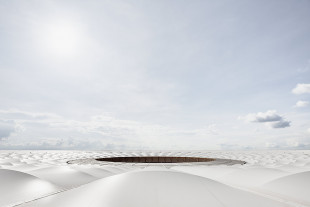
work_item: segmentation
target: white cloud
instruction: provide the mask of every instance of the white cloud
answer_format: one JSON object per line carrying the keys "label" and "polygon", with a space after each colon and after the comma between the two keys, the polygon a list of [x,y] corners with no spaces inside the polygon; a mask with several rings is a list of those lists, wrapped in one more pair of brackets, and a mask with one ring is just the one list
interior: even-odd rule
{"label": "white cloud", "polygon": [[300,144],[297,140],[293,139],[289,139],[285,141],[287,142],[286,143],[288,147],[299,147],[300,145]]}
{"label": "white cloud", "polygon": [[283,128],[290,127],[290,121],[282,120],[274,122],[272,122],[268,123],[270,127],[271,126],[273,128]]}
{"label": "white cloud", "polygon": [[255,114],[256,113],[249,114],[245,116],[245,120],[251,122],[271,122],[283,120],[281,116],[277,114],[275,110],[269,110],[266,112],[259,112]]}
{"label": "white cloud", "polygon": [[278,148],[279,147],[276,143],[270,142],[266,142],[265,145],[266,148]]}
{"label": "white cloud", "polygon": [[0,120],[0,140],[6,138],[8,138],[15,130],[15,122],[13,121]]}
{"label": "white cloud", "polygon": [[267,112],[263,112],[253,113],[249,114],[242,118],[242,117],[238,119],[243,119],[247,121],[248,122],[252,122],[265,123],[269,126],[273,128],[285,128],[290,126],[290,121],[284,120],[284,118],[282,116],[278,115],[276,111],[274,110],[268,110]]}
{"label": "white cloud", "polygon": [[292,91],[292,93],[299,95],[299,94],[310,93],[310,84],[297,84],[296,86]]}
{"label": "white cloud", "polygon": [[305,107],[309,105],[309,102],[307,101],[298,101],[295,105],[294,107],[298,108],[303,107]]}

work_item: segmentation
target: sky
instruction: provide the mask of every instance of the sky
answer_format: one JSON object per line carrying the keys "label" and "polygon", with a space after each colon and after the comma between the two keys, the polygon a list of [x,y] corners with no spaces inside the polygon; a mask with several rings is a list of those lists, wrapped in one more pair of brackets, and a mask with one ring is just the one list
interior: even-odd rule
{"label": "sky", "polygon": [[266,0],[256,1],[240,0],[236,1],[224,0],[219,1],[203,0],[92,0],[88,1],[72,0],[27,0],[0,0],[0,149],[22,149],[109,150],[232,150],[279,149],[310,149],[310,0]]}

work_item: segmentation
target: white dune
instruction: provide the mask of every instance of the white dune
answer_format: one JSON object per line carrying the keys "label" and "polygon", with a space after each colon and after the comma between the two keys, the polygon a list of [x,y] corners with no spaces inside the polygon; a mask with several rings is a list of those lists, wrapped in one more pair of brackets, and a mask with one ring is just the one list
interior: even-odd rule
{"label": "white dune", "polygon": [[282,207],[286,205],[272,200],[233,188],[212,180],[198,176],[172,171],[136,171],[113,176],[104,179],[98,180],[83,186],[46,199],[34,202],[30,205],[23,206],[42,206],[51,207],[58,206],[67,207],[71,206],[80,207],[88,206],[97,207],[107,206],[112,207],[154,207],[158,206],[165,207],[169,207],[173,206],[184,207],[192,206],[199,207],[203,207],[207,206],[218,207],[228,206],[233,207],[247,206],[256,207]]}
{"label": "white dune", "polygon": [[98,178],[102,178],[114,175],[119,173],[117,173],[115,172],[110,170],[103,167],[99,167],[83,166],[72,166],[71,168],[76,170],[82,172],[86,173],[94,177]]}
{"label": "white dune", "polygon": [[0,206],[6,206],[14,204],[22,203],[22,202],[35,199],[51,193],[56,192],[60,190],[60,188],[46,181],[40,179],[34,176],[24,173],[16,171],[4,169],[0,169]]}
{"label": "white dune", "polygon": [[8,167],[6,168],[8,169],[22,172],[26,172],[27,173],[29,171],[36,170],[42,168],[43,166],[32,164],[18,164],[20,165],[16,165]]}
{"label": "white dune", "polygon": [[227,166],[184,166],[175,166],[177,167],[173,167],[172,169],[183,172],[208,178],[215,180],[221,180],[226,175],[231,173],[235,171],[239,171],[239,167],[230,166],[232,167],[227,168]]}
{"label": "white dune", "polygon": [[267,183],[263,186],[264,189],[269,191],[282,197],[288,197],[298,202],[306,204],[310,206],[310,171],[305,172],[297,173],[296,174],[285,176]]}
{"label": "white dune", "polygon": [[88,183],[97,179],[99,179],[89,174],[71,168],[67,166],[52,166],[54,167],[49,167],[35,170],[27,172],[30,174],[36,176],[40,178],[48,181],[62,187],[69,188],[75,187],[84,184]]}
{"label": "white dune", "polygon": [[220,180],[223,182],[239,186],[249,187],[253,187],[260,186],[268,182],[281,177],[288,175],[290,173],[281,170],[268,168],[264,168],[260,167],[261,168],[240,169],[234,171],[223,176]]}
{"label": "white dune", "polygon": [[204,166],[198,167],[187,167],[181,166],[183,167],[174,167],[173,169],[184,172],[208,178],[231,185],[243,187],[255,187],[260,186],[268,182],[281,177],[288,175],[290,173],[281,170],[268,168],[264,168],[260,167],[246,169],[238,167],[231,167],[229,168],[221,166],[208,167]]}

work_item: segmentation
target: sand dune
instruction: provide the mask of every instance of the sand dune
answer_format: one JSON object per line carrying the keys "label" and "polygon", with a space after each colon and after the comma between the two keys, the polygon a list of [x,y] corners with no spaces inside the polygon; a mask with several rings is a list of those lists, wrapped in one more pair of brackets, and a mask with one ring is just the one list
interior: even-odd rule
{"label": "sand dune", "polygon": [[94,167],[86,166],[88,167],[82,166],[72,166],[71,168],[76,170],[82,172],[86,173],[96,178],[102,178],[110,176],[117,174],[119,174],[114,171],[111,171],[111,170],[104,168]]}
{"label": "sand dune", "polygon": [[37,198],[55,192],[59,191],[61,188],[48,182],[31,175],[24,173],[12,170],[0,169],[0,206],[5,206],[10,204],[19,203]]}
{"label": "sand dune", "polygon": [[263,188],[278,195],[282,197],[288,197],[295,200],[306,204],[310,206],[310,171],[306,171],[308,172],[296,173],[297,174],[290,175],[276,179],[263,185]]}
{"label": "sand dune", "polygon": [[72,206],[79,207],[86,206],[99,207],[103,206],[118,207],[143,207],[147,206],[150,207],[157,206],[166,207],[177,206],[182,207],[195,206],[197,207],[206,205],[216,207],[228,206],[235,207],[245,206],[260,207],[276,207],[285,205],[275,201],[249,193],[235,189],[212,180],[188,174],[171,171],[137,171],[139,172],[126,173],[99,180],[94,182],[49,198],[38,201],[31,204],[33,206],[39,206],[43,205],[48,207],[51,206]]}
{"label": "sand dune", "polygon": [[66,188],[70,188],[82,185],[88,183],[97,179],[97,178],[87,173],[70,168],[72,167],[64,166],[59,166],[55,167],[49,167],[35,170],[27,172],[30,174],[36,176],[40,178],[48,181],[62,187]]}
{"label": "sand dune", "polygon": [[227,174],[220,179],[223,182],[248,187],[253,187],[260,186],[268,182],[286,175],[290,173],[281,170],[268,168],[252,168],[250,169],[239,169],[233,172]]}

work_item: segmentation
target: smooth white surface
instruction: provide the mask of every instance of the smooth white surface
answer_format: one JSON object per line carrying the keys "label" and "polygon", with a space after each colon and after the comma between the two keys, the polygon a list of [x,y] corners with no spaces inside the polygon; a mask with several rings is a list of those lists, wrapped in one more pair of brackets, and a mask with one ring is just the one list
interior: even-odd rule
{"label": "smooth white surface", "polygon": [[310,171],[306,171],[308,172],[303,172],[290,175],[279,178],[265,184],[263,187],[265,189],[280,195],[305,203],[310,206]]}
{"label": "smooth white surface", "polygon": [[49,207],[56,206],[82,206],[88,206],[97,207],[104,206],[119,207],[123,206],[132,207],[158,207],[156,206],[167,207],[175,206],[184,207],[192,206],[199,207],[207,206],[219,207],[226,206],[237,207],[241,206],[266,207],[272,207],[285,206],[283,204],[230,187],[209,179],[184,173],[169,171],[140,171],[122,174],[99,180],[92,183],[52,197],[48,202],[42,201],[35,202],[30,205],[36,205]]}
{"label": "smooth white surface", "polygon": [[0,169],[0,206],[6,206],[10,204],[19,203],[39,197],[55,192],[59,191],[61,189],[53,184],[43,180],[31,175],[21,172],[10,170],[4,169]]}

